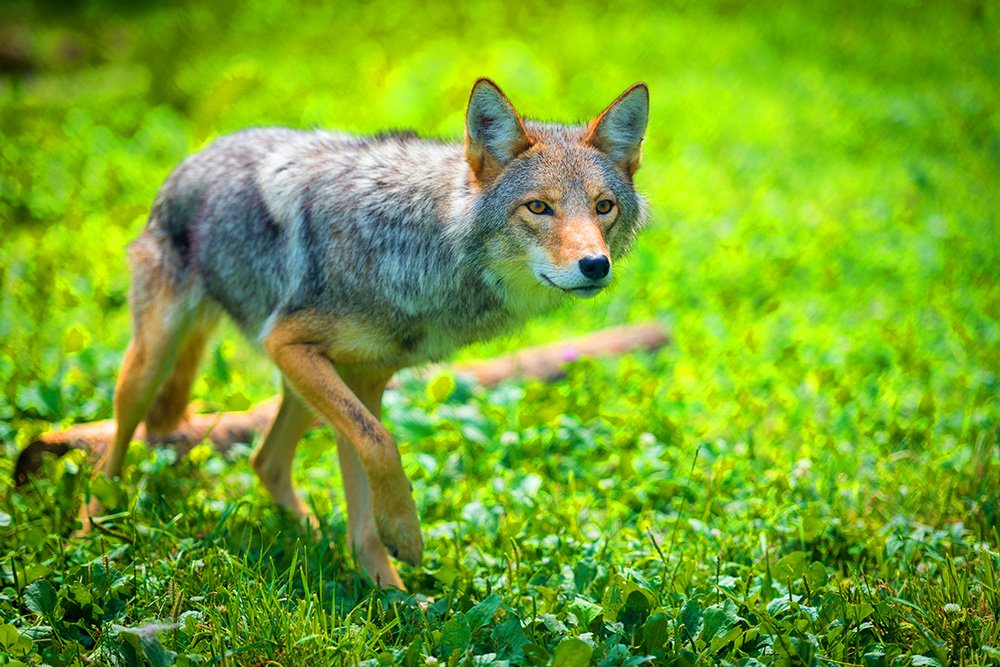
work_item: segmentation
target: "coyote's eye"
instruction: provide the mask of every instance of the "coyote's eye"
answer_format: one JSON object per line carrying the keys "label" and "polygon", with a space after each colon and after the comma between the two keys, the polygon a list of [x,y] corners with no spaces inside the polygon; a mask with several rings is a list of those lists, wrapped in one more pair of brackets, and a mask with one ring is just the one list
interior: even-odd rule
{"label": "coyote's eye", "polygon": [[538,215],[553,215],[554,213],[551,207],[545,202],[538,200],[532,200],[525,204],[526,208],[532,213]]}
{"label": "coyote's eye", "polygon": [[614,206],[614,203],[608,199],[604,199],[597,202],[595,207],[598,214],[604,215],[610,213]]}

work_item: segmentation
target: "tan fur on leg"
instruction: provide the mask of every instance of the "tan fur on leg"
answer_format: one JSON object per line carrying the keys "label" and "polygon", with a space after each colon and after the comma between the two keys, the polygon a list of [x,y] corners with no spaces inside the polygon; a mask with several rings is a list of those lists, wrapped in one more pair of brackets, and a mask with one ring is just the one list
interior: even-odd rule
{"label": "tan fur on leg", "polygon": [[[391,587],[406,590],[404,584],[390,561],[388,553],[379,537],[373,510],[371,490],[368,484],[368,479],[358,453],[350,439],[339,432],[337,438],[338,454],[348,511],[350,542],[355,562],[371,579],[379,587]],[[381,419],[382,395],[390,376],[385,373],[369,374],[360,369],[340,369],[343,378],[376,419]]]}
{"label": "tan fur on leg", "polygon": [[[114,403],[116,426],[114,439],[110,447],[105,451],[94,470],[95,476],[102,474],[111,479],[121,476],[128,446],[137,427],[147,414],[160,386],[167,377],[188,334],[203,311],[178,296],[155,276],[137,276],[132,296],[133,308],[134,336],[127,349],[115,390]],[[90,518],[102,514],[104,510],[97,498],[93,498],[81,508],[82,531],[90,529]]]}
{"label": "tan fur on leg", "polygon": [[290,319],[276,323],[262,343],[293,389],[301,397],[351,441],[366,473],[371,491],[373,511],[379,536],[390,552],[402,560],[418,566],[422,558],[423,544],[415,506],[395,442],[383,426],[338,374],[329,355],[330,346],[316,343],[315,331],[300,320]]}
{"label": "tan fur on leg", "polygon": [[278,412],[251,458],[251,462],[259,478],[268,489],[279,506],[308,521],[315,527],[317,523],[316,518],[301,500],[293,485],[291,472],[296,446],[310,426],[315,422],[315,417],[304,401],[285,384],[282,399]]}
{"label": "tan fur on leg", "polygon": [[[116,388],[114,400],[116,427],[114,440],[96,465],[94,471],[95,476],[102,474],[111,480],[121,476],[126,453],[133,434],[150,406],[169,360],[170,342],[166,337],[148,342],[138,336],[128,346]],[[90,527],[90,518],[104,514],[104,509],[99,500],[95,497],[81,509],[82,530],[86,532]]]}
{"label": "tan fur on leg", "polygon": [[188,421],[188,404],[191,391],[206,342],[214,329],[218,319],[216,315],[212,314],[201,318],[187,335],[177,355],[172,373],[158,393],[145,419],[146,432],[153,439],[176,430],[184,422]]}

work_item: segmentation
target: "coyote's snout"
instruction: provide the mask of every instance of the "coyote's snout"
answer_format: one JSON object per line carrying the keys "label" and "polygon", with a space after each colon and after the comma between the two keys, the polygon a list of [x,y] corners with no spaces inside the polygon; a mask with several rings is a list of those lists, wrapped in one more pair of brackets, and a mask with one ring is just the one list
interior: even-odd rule
{"label": "coyote's snout", "polygon": [[[474,85],[467,109],[464,145],[399,134],[369,138],[275,128],[249,130],[222,137],[178,166],[160,189],[144,231],[129,248],[134,336],[125,355],[115,395],[116,436],[98,468],[112,479],[121,474],[127,444],[142,419],[151,434],[172,431],[183,419],[201,352],[222,312],[227,314],[280,368],[284,390],[279,412],[253,453],[253,466],[279,506],[310,521],[313,515],[293,488],[291,470],[296,444],[318,415],[335,428],[348,512],[350,544],[358,563],[377,585],[404,587],[389,555],[417,565],[424,548],[415,506],[395,442],[381,423],[381,397],[387,382],[400,368],[441,358],[459,346],[505,332],[571,296],[592,297],[611,284],[615,262],[627,252],[644,220],[644,206],[632,183],[649,114],[646,85],[633,85],[588,125],[560,125],[524,121],[496,85],[483,78]],[[95,502],[83,511],[85,524],[102,509]]]}
{"label": "coyote's snout", "polygon": [[[612,276],[610,252],[604,239],[604,231],[599,220],[580,218],[556,222],[555,237],[551,245],[552,252],[545,248],[538,248],[530,263],[537,279],[542,284],[578,297],[590,297],[595,295],[610,283]],[[597,203],[607,202],[610,206],[610,200],[603,200]]]}

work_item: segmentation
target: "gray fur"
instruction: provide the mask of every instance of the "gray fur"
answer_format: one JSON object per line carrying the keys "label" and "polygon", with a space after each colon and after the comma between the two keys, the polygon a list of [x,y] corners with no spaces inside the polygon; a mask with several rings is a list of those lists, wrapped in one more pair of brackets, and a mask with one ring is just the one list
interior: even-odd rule
{"label": "gray fur", "polygon": [[147,226],[136,245],[158,247],[159,272],[200,304],[202,293],[231,315],[248,337],[260,342],[277,319],[310,308],[336,316],[358,316],[394,339],[406,358],[381,361],[403,365],[441,358],[457,346],[498,335],[566,299],[565,293],[542,284],[519,281],[517,263],[529,253],[530,235],[510,222],[512,211],[523,203],[524,194],[543,182],[559,181],[566,207],[587,207],[585,184],[599,178],[614,195],[621,211],[606,240],[614,261],[626,253],[645,218],[644,207],[631,182],[606,155],[584,142],[587,127],[524,123],[529,136],[549,148],[513,157],[496,180],[482,188],[472,177],[461,145],[404,135],[362,138],[319,131],[252,129],[222,137],[178,166],[159,192]]}

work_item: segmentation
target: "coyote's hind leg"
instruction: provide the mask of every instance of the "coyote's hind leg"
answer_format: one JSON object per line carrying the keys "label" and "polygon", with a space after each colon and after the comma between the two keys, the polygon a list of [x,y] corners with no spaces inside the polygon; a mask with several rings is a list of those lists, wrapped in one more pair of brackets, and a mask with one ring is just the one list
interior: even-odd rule
{"label": "coyote's hind leg", "polygon": [[[161,386],[171,375],[179,350],[191,347],[193,343],[203,344],[207,333],[217,320],[217,310],[206,303],[202,296],[201,287],[190,279],[178,285],[164,265],[157,245],[144,236],[130,250],[130,258],[134,271],[130,302],[132,309],[133,337],[127,348],[117,382],[114,399],[116,427],[114,439],[97,464],[94,472],[112,479],[121,476],[128,445],[138,424],[147,416]],[[82,511],[83,530],[89,529],[89,518],[104,513],[100,504],[95,497]],[[187,399],[171,396],[165,399],[175,403]],[[191,371],[186,363],[181,374],[188,375]],[[190,382],[181,382],[186,391]],[[198,354],[193,355],[195,366]]]}

